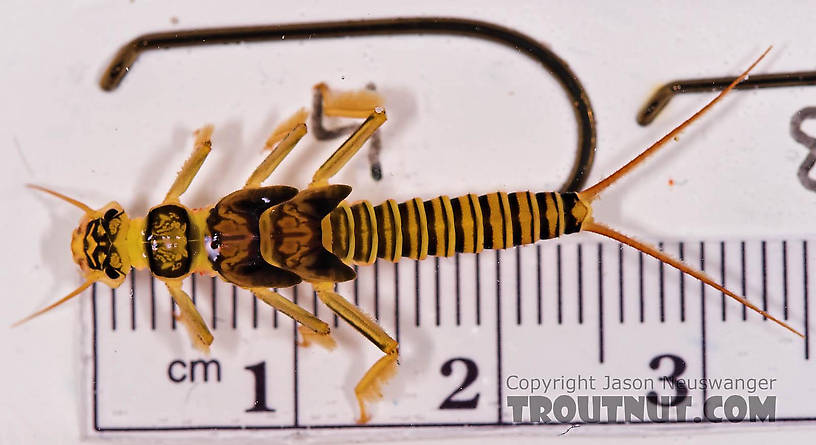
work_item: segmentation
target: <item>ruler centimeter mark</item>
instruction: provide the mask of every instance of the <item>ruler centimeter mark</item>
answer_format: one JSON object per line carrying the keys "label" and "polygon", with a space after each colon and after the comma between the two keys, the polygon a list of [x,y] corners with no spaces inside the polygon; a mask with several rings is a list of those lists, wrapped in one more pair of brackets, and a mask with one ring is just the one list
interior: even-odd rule
{"label": "ruler centimeter mark", "polygon": [[[475,289],[476,311],[476,325],[479,326],[481,325],[481,272],[480,263],[481,253],[475,253],[475,283],[476,287]],[[419,267],[419,262],[417,262],[417,267]]]}
{"label": "ruler centimeter mark", "polygon": [[[496,342],[497,382],[502,382],[502,340],[501,335],[502,331],[501,300],[502,291],[501,268],[501,251],[494,251],[495,256],[496,292]],[[497,425],[503,424],[503,412],[504,404],[502,403],[503,385],[500,383],[496,385],[497,389]]]}
{"label": "ruler centimeter mark", "polygon": [[[605,363],[604,277],[608,266],[604,259],[604,243],[596,243],[597,252],[595,257],[584,255],[583,243],[563,246],[575,249],[576,258],[575,267],[576,276],[575,289],[577,324],[584,324],[584,262],[595,260],[597,267],[598,340],[598,363]],[[502,252],[495,251],[496,292],[495,323],[496,347],[497,397],[501,402],[503,395],[502,309],[505,290],[502,285]],[[93,333],[93,371],[94,427],[100,431],[134,431],[172,429],[177,428],[104,428],[99,426],[97,399],[98,348],[97,290],[94,284],[92,291]],[[809,361],[809,280],[807,239],[801,242],[802,252],[802,278],[804,349],[804,359]],[[563,318],[565,289],[570,287],[563,281],[564,267],[561,243],[555,246],[555,265],[557,324],[569,321]],[[518,248],[515,253],[515,261],[505,263],[515,265],[515,325],[522,325],[525,320],[522,293],[523,270],[525,259]],[[700,346],[702,379],[706,379],[708,374],[706,307],[706,285],[700,282]],[[618,318],[620,325],[624,323],[626,293],[624,283],[625,252],[622,244],[610,244],[618,248],[617,257]],[[293,360],[294,426],[270,426],[269,428],[301,428],[299,417],[299,388],[297,328],[293,322]],[[541,268],[548,265],[542,258],[541,245],[535,246],[536,324],[542,324],[543,305],[542,289],[545,281]],[[784,318],[788,320],[789,286],[789,263],[788,240],[780,242],[781,252],[781,276],[780,283],[783,302]],[[644,257],[638,252],[637,265],[637,287],[639,323],[646,321],[645,298]],[[768,308],[768,243],[763,239],[760,244],[761,293],[763,308]],[[461,326],[462,295],[460,261],[458,254],[454,258],[455,326]],[[433,295],[435,312],[433,319],[437,327],[442,323],[439,258],[434,259]],[[396,340],[400,340],[400,274],[398,264],[394,264],[394,323]],[[657,261],[659,323],[666,323],[664,264]],[[475,325],[481,325],[481,311],[480,254],[475,256]],[[144,295],[136,292],[136,276],[131,274],[129,300],[131,331],[137,330],[136,316],[137,300]],[[461,422],[420,424],[426,426],[509,425],[503,418],[504,407],[499,403],[495,422]],[[415,282],[414,303],[414,326],[421,326],[420,265],[416,262],[414,273]],[[745,241],[739,241],[739,274],[742,293],[746,293],[748,271]],[[211,278],[211,327],[214,332],[224,328],[217,323],[217,278]],[[152,276],[149,286],[150,318],[150,329],[155,331],[157,310],[155,280]],[[686,322],[685,274],[679,273],[680,323]],[[725,285],[728,253],[723,242],[719,242],[720,282]],[[374,264],[374,306],[377,319],[379,315],[380,265]],[[232,285],[231,329],[238,329],[238,289]],[[117,329],[117,291],[113,288],[110,294],[111,332]],[[699,242],[698,268],[702,271],[706,270],[706,242]],[[259,324],[257,299],[252,298],[252,328],[257,329]],[[191,299],[195,302],[199,287],[194,275],[190,281]],[[721,320],[726,322],[726,300],[721,292]],[[359,285],[356,280],[353,285],[354,304],[359,304]],[[327,425],[307,426],[313,428],[360,427],[357,425]],[[685,260],[685,246],[683,242],[676,243],[681,260]],[[171,300],[172,329],[176,328],[175,303]],[[313,294],[313,311],[317,316],[317,295]],[[298,303],[298,288],[294,287],[292,293],[294,302]],[[816,416],[778,420],[815,420]],[[377,424],[370,427],[404,426],[401,424]],[[277,329],[277,311],[273,311],[273,327]],[[748,319],[743,305],[743,321]],[[703,387],[703,400],[707,395],[707,389]],[[230,425],[213,427],[231,429]],[[177,429],[199,429],[194,426]],[[665,245],[662,241],[659,246],[662,251]]]}

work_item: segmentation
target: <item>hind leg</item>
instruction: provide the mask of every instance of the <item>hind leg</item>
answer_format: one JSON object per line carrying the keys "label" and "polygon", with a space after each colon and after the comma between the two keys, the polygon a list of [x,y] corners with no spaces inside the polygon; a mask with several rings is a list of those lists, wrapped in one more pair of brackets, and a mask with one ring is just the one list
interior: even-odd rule
{"label": "hind leg", "polygon": [[[371,147],[369,153],[372,177],[376,180],[380,180],[382,176],[379,154],[381,150],[381,141],[378,133],[374,132],[385,120],[385,115],[383,111],[380,123],[375,123],[369,132],[371,125],[369,121],[376,111],[383,109],[383,99],[375,90],[374,85],[370,83],[365,90],[361,90],[345,92],[332,92],[325,83],[320,83],[314,87],[313,109],[310,123],[313,133],[317,139],[323,140],[336,138],[353,131],[351,137],[340,147],[332,158],[343,152],[351,151],[347,158],[339,163],[335,171],[328,174],[330,176],[336,173],[360,148],[370,137]],[[352,125],[329,129],[324,126],[324,116],[331,116],[353,118],[369,118],[359,127]],[[328,177],[321,177],[317,173],[312,181],[324,185]],[[359,145],[354,145],[359,136]]]}
{"label": "hind leg", "polygon": [[[364,118],[373,110],[384,105],[384,100],[376,91],[374,83],[367,84],[365,90],[341,93],[331,92],[325,84],[321,83],[314,87],[313,109],[310,123],[313,133],[318,140],[335,139],[356,129],[355,125],[349,125],[331,129],[325,127],[323,122],[324,116],[335,116]],[[379,157],[382,149],[382,144],[380,134],[375,132],[372,137],[368,155],[372,178],[377,181],[382,180],[382,169]]]}
{"label": "hind leg", "polygon": [[338,294],[333,291],[331,283],[313,283],[314,288],[318,296],[328,307],[351,325],[384,352],[385,356],[381,358],[370,367],[355,387],[355,395],[357,399],[360,411],[360,417],[357,422],[362,424],[367,422],[370,418],[366,408],[366,403],[382,398],[381,387],[395,372],[398,358],[398,343],[392,338],[373,320],[354,305]]}
{"label": "hind leg", "polygon": [[342,92],[334,92],[324,83],[320,83],[314,86],[314,91],[310,124],[316,138],[320,140],[334,139],[351,132],[355,129],[357,125],[348,125],[330,129],[326,128],[324,124],[324,116],[358,118],[362,119],[367,117],[373,109],[384,106],[384,100],[375,90],[374,83],[369,83],[365,90],[361,90]]}
{"label": "hind leg", "polygon": [[359,150],[362,146],[387,119],[384,108],[378,107],[369,113],[367,119],[349,137],[320,167],[314,175],[310,186],[323,186],[328,184],[328,180],[338,172]]}

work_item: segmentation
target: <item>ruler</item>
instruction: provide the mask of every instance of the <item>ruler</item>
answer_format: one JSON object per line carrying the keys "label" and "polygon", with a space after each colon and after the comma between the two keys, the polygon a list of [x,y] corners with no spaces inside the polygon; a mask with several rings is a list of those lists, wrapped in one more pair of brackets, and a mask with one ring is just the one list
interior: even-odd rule
{"label": "ruler", "polygon": [[[88,402],[92,428],[100,433],[203,430],[391,429],[423,427],[486,427],[523,428],[531,421],[515,421],[507,397],[519,395],[612,394],[646,395],[647,389],[607,390],[603,380],[655,381],[678,370],[688,380],[774,379],[771,389],[761,390],[688,386],[689,416],[664,420],[693,427],[718,422],[705,414],[702,401],[710,397],[775,396],[775,420],[782,423],[816,420],[816,409],[807,397],[815,391],[810,345],[809,301],[816,243],[804,239],[672,241],[658,243],[665,251],[700,269],[806,334],[804,341],[700,282],[630,248],[581,234],[558,242],[423,261],[380,262],[359,269],[357,281],[338,284],[337,291],[372,315],[402,344],[399,374],[385,387],[383,400],[373,406],[373,420],[365,425],[355,425],[354,383],[381,354],[343,321],[336,319],[305,285],[279,291],[333,325],[337,348],[329,351],[317,346],[299,347],[294,323],[239,289],[218,280],[199,275],[185,284],[216,338],[209,357],[194,351],[183,328],[173,318],[172,300],[165,289],[144,272],[134,272],[119,290],[96,286],[92,289]],[[565,389],[533,392],[518,388],[524,379],[597,378],[598,388],[570,392]],[[655,391],[662,396],[677,395],[664,387]],[[611,422],[602,415],[598,423]]]}

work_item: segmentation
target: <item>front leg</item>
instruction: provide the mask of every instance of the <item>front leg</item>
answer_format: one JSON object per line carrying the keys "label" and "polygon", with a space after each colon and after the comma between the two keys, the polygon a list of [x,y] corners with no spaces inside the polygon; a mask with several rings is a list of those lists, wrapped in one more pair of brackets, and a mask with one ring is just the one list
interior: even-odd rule
{"label": "front leg", "polygon": [[188,294],[181,289],[181,280],[169,280],[164,282],[173,299],[179,308],[180,312],[178,319],[185,327],[192,340],[194,346],[205,354],[209,354],[209,348],[213,340],[213,336],[209,330]]}
{"label": "front leg", "polygon": [[211,150],[211,137],[213,130],[212,125],[208,125],[194,132],[196,137],[193,152],[183,165],[174,182],[171,186],[163,202],[164,203],[171,203],[178,202],[181,195],[185,192],[200,169],[204,161]]}

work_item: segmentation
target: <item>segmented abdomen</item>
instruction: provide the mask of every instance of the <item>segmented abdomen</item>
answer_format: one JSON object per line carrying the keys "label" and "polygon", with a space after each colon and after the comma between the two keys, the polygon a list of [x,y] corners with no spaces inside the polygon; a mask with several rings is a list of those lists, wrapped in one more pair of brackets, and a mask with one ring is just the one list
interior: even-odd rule
{"label": "segmented abdomen", "polygon": [[580,202],[576,193],[543,192],[539,193],[523,192],[506,193],[498,192],[480,196],[469,194],[454,198],[442,196],[426,201],[416,198],[399,204],[391,199],[375,207],[369,201],[361,201],[351,205],[341,204],[323,221],[323,245],[329,250],[347,263],[371,264],[379,257],[391,261],[398,261],[401,257],[423,259],[429,255],[442,256],[453,256],[455,252],[474,253],[487,249],[501,249],[526,244],[578,231],[588,210]]}

